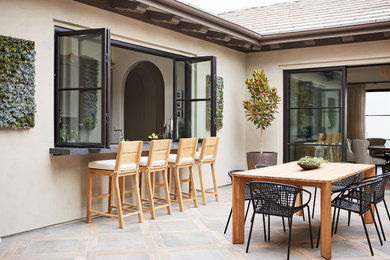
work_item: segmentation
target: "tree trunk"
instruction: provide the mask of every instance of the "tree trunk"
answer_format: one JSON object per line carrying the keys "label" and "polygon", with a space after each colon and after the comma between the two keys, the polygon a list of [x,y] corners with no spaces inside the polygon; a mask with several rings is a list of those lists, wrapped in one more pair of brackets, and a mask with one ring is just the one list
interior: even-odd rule
{"label": "tree trunk", "polygon": [[260,153],[263,153],[263,129],[261,126],[260,130],[261,128],[260,141]]}

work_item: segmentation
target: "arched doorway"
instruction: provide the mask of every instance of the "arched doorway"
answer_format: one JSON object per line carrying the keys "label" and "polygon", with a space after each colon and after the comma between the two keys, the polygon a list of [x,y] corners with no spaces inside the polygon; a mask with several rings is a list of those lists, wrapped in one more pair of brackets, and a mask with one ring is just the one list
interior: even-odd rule
{"label": "arched doorway", "polygon": [[163,77],[158,67],[151,62],[147,61],[141,61],[129,73],[125,82],[124,97],[124,134],[126,140],[146,140],[151,133],[162,133],[165,119],[164,104],[165,97],[164,92],[164,84]]}

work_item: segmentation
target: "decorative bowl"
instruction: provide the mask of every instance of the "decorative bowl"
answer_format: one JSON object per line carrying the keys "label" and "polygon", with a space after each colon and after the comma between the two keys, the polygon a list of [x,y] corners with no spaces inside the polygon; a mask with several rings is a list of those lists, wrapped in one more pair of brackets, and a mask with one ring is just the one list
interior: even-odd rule
{"label": "decorative bowl", "polygon": [[298,162],[297,164],[303,169],[306,170],[316,169],[320,167],[320,165],[311,165],[303,164]]}

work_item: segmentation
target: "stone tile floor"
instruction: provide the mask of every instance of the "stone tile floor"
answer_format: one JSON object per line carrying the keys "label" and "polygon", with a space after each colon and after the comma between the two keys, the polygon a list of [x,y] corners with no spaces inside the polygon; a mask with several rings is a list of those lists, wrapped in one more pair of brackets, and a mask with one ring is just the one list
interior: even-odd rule
{"label": "stone tile floor", "polygon": [[[231,229],[225,236],[223,232],[230,209],[231,203],[231,186],[220,187],[221,201],[216,203],[214,198],[209,197],[207,206],[199,203],[199,208],[193,208],[193,204],[185,203],[185,212],[180,212],[175,204],[172,215],[167,215],[166,210],[158,210],[156,220],[150,220],[148,212],[144,213],[144,223],[138,223],[135,216],[126,217],[125,229],[119,229],[116,219],[101,217],[93,218],[92,223],[88,224],[81,220],[49,227],[3,238],[0,244],[0,259],[4,259],[75,260],[122,260],[126,259],[137,260],[193,260],[254,259],[286,259],[288,233],[284,233],[281,219],[276,217],[271,218],[271,242],[264,242],[261,218],[256,219],[249,254],[245,253],[245,244],[231,245]],[[386,241],[383,246],[380,245],[373,225],[367,225],[374,250],[375,256],[371,257],[359,216],[352,215],[352,223],[350,227],[346,226],[347,213],[340,215],[340,223],[338,232],[332,239],[332,253],[333,259],[390,259],[390,242]],[[291,252],[291,259],[322,259],[319,248],[310,248],[307,222],[302,221],[302,217],[294,216]],[[386,214],[383,204],[379,208],[386,234],[390,240],[390,222]],[[317,205],[313,226],[313,235],[316,239],[319,225],[319,209]],[[248,232],[250,222],[245,226]],[[390,191],[387,196],[390,203]]]}

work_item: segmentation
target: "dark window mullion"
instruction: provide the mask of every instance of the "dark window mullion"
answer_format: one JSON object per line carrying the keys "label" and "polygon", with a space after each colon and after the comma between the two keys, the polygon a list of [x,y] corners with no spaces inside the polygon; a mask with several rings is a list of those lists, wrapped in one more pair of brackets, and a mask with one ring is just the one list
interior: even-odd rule
{"label": "dark window mullion", "polygon": [[89,91],[100,90],[104,89],[100,87],[98,88],[63,88],[57,90],[59,91]]}
{"label": "dark window mullion", "polygon": [[319,109],[323,110],[334,109],[341,109],[344,107],[338,106],[336,107],[289,107],[288,109],[292,110],[301,109]]}
{"label": "dark window mullion", "polygon": [[204,99],[178,99],[175,101],[180,102],[190,102],[205,101],[211,101],[211,100],[210,98],[206,99],[208,98]]}

